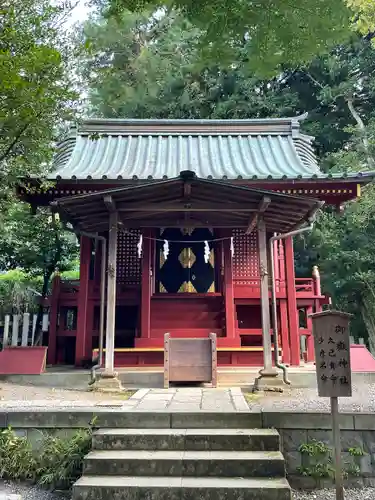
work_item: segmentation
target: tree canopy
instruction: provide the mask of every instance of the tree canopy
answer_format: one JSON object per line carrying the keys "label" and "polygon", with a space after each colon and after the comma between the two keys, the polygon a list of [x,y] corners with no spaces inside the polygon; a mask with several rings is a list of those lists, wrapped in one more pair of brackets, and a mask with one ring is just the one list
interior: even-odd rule
{"label": "tree canopy", "polygon": [[62,26],[66,12],[66,2],[56,2],[52,3],[48,0],[24,0],[18,2],[4,0],[1,5],[0,31],[0,177],[2,183],[12,182],[17,176],[35,173],[48,163],[53,151],[53,141],[59,125],[73,119],[78,97],[71,74],[73,49],[67,38]]}
{"label": "tree canopy", "polygon": [[99,0],[99,4],[106,6],[108,15],[118,14],[126,9],[135,12],[141,12],[148,8],[157,9],[160,16],[164,15],[169,16],[174,9],[181,13],[196,27],[200,29],[200,46],[202,59],[210,58],[218,62],[235,60],[233,56],[239,48],[242,49],[242,60],[254,71],[263,75],[278,71],[284,67],[307,62],[317,55],[325,52],[346,38],[354,15],[358,25],[364,30],[373,24],[371,7],[365,5],[367,0],[290,0],[251,1],[235,0],[202,0],[193,2],[189,0],[110,0],[106,2]]}
{"label": "tree canopy", "polygon": [[64,22],[71,7],[68,2],[43,0],[23,0],[19,2],[3,0],[0,9],[0,180],[2,187],[0,197],[0,307],[4,312],[19,311],[35,292],[30,292],[31,288],[44,296],[48,293],[49,281],[56,267],[71,269],[76,253],[76,243],[63,230],[57,221],[50,223],[51,216],[46,209],[39,209],[36,214],[32,214],[28,205],[15,199],[13,189],[16,182],[22,182],[21,178],[38,173],[47,168],[54,151],[54,141],[59,130],[76,117],[79,97],[76,87],[75,62],[80,46],[72,44]]}

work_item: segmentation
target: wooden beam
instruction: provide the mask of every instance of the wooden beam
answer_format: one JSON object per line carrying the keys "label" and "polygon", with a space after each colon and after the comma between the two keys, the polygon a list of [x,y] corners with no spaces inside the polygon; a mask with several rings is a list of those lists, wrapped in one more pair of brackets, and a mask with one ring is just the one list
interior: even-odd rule
{"label": "wooden beam", "polygon": [[[133,229],[140,228],[147,228],[145,227],[158,228],[164,227],[173,228],[179,228],[184,227],[185,221],[181,220],[170,222],[163,220],[154,221],[146,220],[136,221],[136,224],[132,224],[131,226]],[[195,222],[189,220],[189,227],[196,228],[205,228],[209,227],[222,228],[228,228],[233,229],[233,223],[224,223],[216,222],[218,223],[206,222]],[[247,228],[246,224],[239,224],[234,227],[241,228]]]}
{"label": "wooden beam", "polygon": [[186,212],[184,211],[193,212],[222,212],[233,213],[233,211],[247,213],[258,212],[259,208],[242,208],[239,204],[234,208],[224,208],[219,206],[209,207],[211,206],[193,207],[195,206],[188,207],[181,205],[176,206],[172,207],[164,207],[155,204],[151,206],[124,208],[119,207],[117,211],[122,213],[129,212],[161,212],[165,213],[172,212]]}
{"label": "wooden beam", "polygon": [[105,195],[103,199],[105,205],[108,211],[108,212],[113,213],[116,211],[116,205],[111,195]]}
{"label": "wooden beam", "polygon": [[185,182],[184,185],[184,191],[183,195],[184,199],[190,199],[192,190],[192,187],[190,182]]}
{"label": "wooden beam", "polygon": [[245,232],[246,235],[248,235],[252,233],[252,232],[258,224],[260,215],[261,216],[263,216],[271,202],[271,198],[267,196],[264,196],[261,201],[258,208],[257,213],[255,214],[250,218],[248,226]]}

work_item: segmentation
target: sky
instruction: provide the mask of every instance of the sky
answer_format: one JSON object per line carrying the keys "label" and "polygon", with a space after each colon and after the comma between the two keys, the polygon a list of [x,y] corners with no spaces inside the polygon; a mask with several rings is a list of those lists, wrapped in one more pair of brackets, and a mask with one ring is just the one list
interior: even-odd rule
{"label": "sky", "polygon": [[79,0],[79,1],[78,5],[74,8],[70,16],[70,18],[68,22],[69,24],[73,24],[77,22],[81,22],[85,20],[88,16],[90,11],[90,9],[87,5],[87,0]]}

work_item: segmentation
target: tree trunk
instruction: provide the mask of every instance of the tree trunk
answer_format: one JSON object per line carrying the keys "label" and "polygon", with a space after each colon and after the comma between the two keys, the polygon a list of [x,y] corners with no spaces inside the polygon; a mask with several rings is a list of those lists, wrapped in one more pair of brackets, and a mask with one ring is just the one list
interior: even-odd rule
{"label": "tree trunk", "polygon": [[375,305],[371,296],[366,295],[362,297],[361,313],[363,320],[367,330],[368,336],[369,347],[372,354],[375,354]]}
{"label": "tree trunk", "polygon": [[41,345],[43,337],[42,325],[43,315],[43,311],[44,303],[48,293],[48,287],[50,280],[58,265],[61,259],[62,252],[62,248],[59,231],[56,225],[56,214],[52,212],[52,223],[55,228],[55,251],[53,257],[48,265],[45,269],[43,277],[43,284],[41,302],[38,309],[36,325],[34,345]]}
{"label": "tree trunk", "polygon": [[362,135],[362,142],[366,156],[369,168],[374,166],[374,161],[371,155],[369,142],[365,126],[361,117],[355,108],[353,102],[353,98],[347,98],[347,104],[350,112],[357,124],[357,126],[360,131]]}
{"label": "tree trunk", "polygon": [[47,272],[43,275],[43,284],[41,298],[40,303],[38,307],[37,317],[35,329],[34,340],[34,345],[39,346],[37,345],[42,345],[43,335],[42,326],[44,310],[44,305],[48,292],[49,283],[53,272]]}

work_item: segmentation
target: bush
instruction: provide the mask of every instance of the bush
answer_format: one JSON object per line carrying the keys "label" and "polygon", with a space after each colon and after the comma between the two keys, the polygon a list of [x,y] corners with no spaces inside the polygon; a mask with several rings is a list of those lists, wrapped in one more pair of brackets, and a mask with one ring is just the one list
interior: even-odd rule
{"label": "bush", "polygon": [[71,437],[61,437],[44,434],[39,451],[33,451],[30,443],[27,438],[17,436],[12,429],[0,430],[0,478],[12,480],[29,481],[36,483],[50,489],[68,489],[80,477],[84,458],[91,448],[92,430],[88,429],[77,430]]}
{"label": "bush", "polygon": [[41,451],[40,462],[38,461],[37,473],[38,483],[42,485],[53,489],[57,488],[66,489],[70,487],[82,473],[83,458],[91,449],[91,430],[78,430],[71,438],[62,438],[49,435],[44,438],[43,443],[43,447]]}
{"label": "bush", "polygon": [[18,437],[11,428],[0,430],[0,478],[15,480],[35,480],[36,464],[36,458],[32,450],[31,446],[26,437]]}

